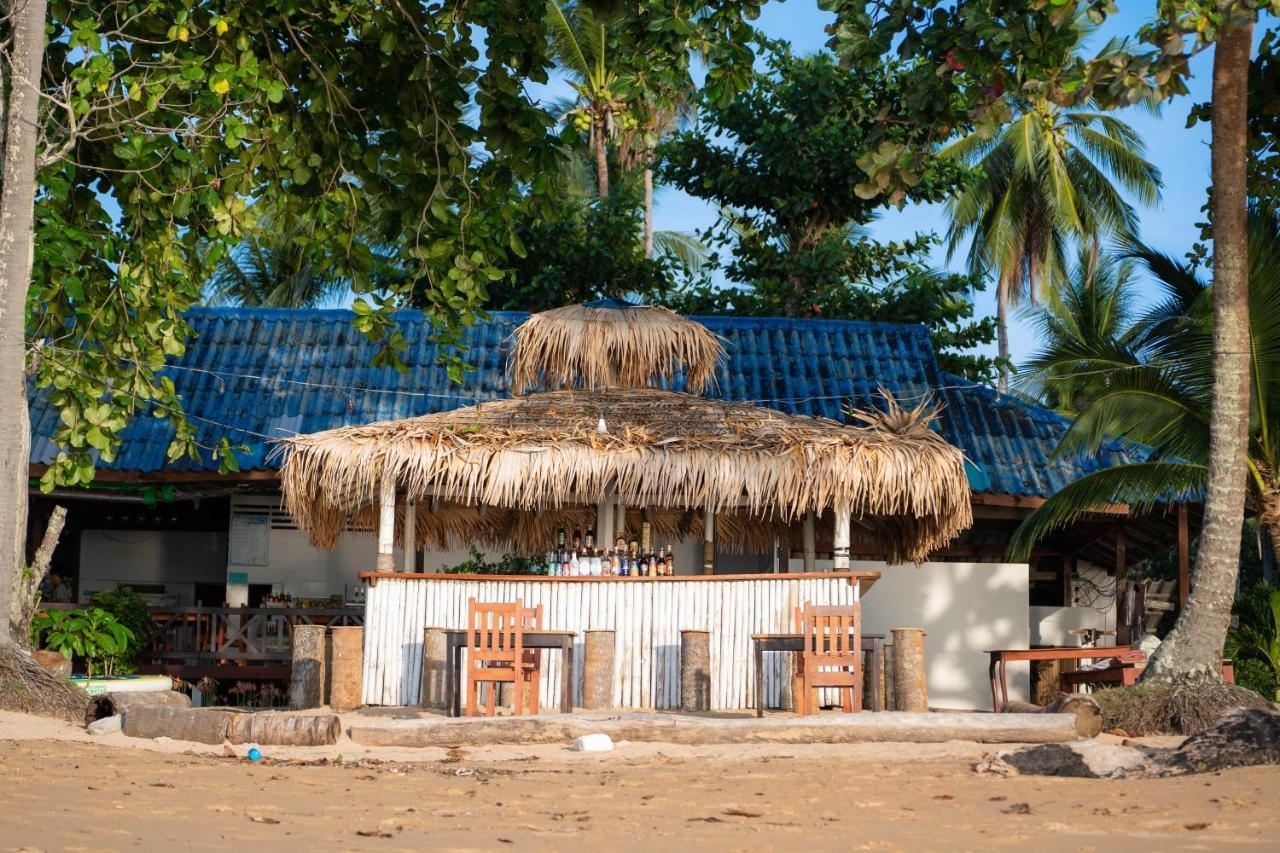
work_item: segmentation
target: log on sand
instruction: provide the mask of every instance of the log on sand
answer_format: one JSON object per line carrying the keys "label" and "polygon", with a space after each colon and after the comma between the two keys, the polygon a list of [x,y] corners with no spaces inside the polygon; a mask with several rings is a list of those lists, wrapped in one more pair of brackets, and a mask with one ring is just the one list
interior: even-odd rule
{"label": "log on sand", "polygon": [[897,712],[823,716],[803,718],[726,719],[637,713],[553,715],[495,719],[464,718],[354,722],[349,731],[352,742],[367,746],[432,747],[460,745],[564,743],[589,733],[605,733],[615,740],[686,744],[911,742],[930,743],[960,740],[988,743],[1061,743],[1080,739],[1074,714],[1008,714]]}
{"label": "log on sand", "polygon": [[336,743],[341,733],[341,725],[338,715],[287,715],[258,713],[236,715],[229,723],[227,735],[229,741],[236,744],[251,743],[281,746],[310,746],[331,745]]}
{"label": "log on sand", "polygon": [[177,691],[155,691],[153,692],[129,692],[107,693],[96,697],[96,714],[100,717],[126,713],[132,709],[144,706],[166,707],[184,709],[191,709],[191,698],[185,694]]}
{"label": "log on sand", "polygon": [[153,705],[140,705],[129,710],[123,715],[122,730],[124,734],[131,737],[148,738],[167,737],[174,740],[184,740],[210,744],[220,744],[225,741],[231,718],[237,715],[231,711],[208,709],[187,709]]}
{"label": "log on sand", "polygon": [[141,705],[129,709],[123,714],[122,729],[126,736],[145,738],[167,737],[174,740],[183,740],[209,744],[234,743],[255,743],[263,745],[295,745],[299,746],[330,745],[337,741],[341,733],[341,725],[337,715],[289,715],[266,713],[258,714],[216,709],[187,709],[150,705]]}
{"label": "log on sand", "polygon": [[1002,709],[1002,714],[1070,714],[1076,718],[1076,730],[1082,737],[1093,738],[1102,732],[1103,724],[1102,712],[1098,704],[1092,697],[1082,694],[1070,694],[1062,696],[1050,704],[1043,706],[1017,701],[1009,701]]}

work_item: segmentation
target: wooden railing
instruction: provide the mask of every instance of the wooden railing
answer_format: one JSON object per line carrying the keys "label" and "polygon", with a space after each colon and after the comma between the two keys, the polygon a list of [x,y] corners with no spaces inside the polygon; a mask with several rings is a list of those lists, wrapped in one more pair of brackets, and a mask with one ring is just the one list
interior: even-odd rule
{"label": "wooden railing", "polygon": [[155,627],[148,648],[140,656],[141,668],[189,677],[288,677],[292,655],[292,633],[295,625],[359,626],[364,622],[363,607],[304,608],[151,607]]}

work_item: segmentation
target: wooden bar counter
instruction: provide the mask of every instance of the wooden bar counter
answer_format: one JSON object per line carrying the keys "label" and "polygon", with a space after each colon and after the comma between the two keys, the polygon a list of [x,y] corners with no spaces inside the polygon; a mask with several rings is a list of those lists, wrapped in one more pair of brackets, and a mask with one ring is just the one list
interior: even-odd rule
{"label": "wooden bar counter", "polygon": [[[855,603],[880,576],[877,572],[837,572],[649,577],[574,577],[420,574],[373,572],[359,575],[368,585],[365,614],[363,700],[368,705],[413,705],[421,703],[423,629],[463,627],[468,599],[489,602],[523,601],[526,606],[544,606],[543,627],[575,632],[578,656],[588,630],[615,631],[613,706],[619,708],[678,709],[680,630],[698,630],[711,632],[711,710],[743,710],[756,708],[751,635],[792,631],[793,609],[804,604],[837,605]],[[777,708],[787,689],[788,655],[771,653],[765,657],[764,705]],[[548,709],[558,706],[561,693],[561,665],[556,655],[545,655],[540,704]],[[581,704],[581,682],[573,685],[574,706]]]}

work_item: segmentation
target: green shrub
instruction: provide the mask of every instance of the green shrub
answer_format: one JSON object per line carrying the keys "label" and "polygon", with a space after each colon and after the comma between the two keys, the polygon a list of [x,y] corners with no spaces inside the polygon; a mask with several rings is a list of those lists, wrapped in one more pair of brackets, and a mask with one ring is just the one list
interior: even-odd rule
{"label": "green shrub", "polygon": [[92,676],[97,668],[98,674],[113,675],[117,659],[133,637],[132,632],[117,621],[113,615],[102,608],[89,607],[77,610],[50,610],[39,613],[32,621],[32,634],[41,639],[45,648],[62,654],[69,659],[78,658],[85,661],[87,673]]}
{"label": "green shrub", "polygon": [[117,621],[131,632],[131,637],[125,649],[117,655],[115,667],[117,673],[130,673],[136,671],[138,655],[147,647],[154,629],[154,624],[148,604],[142,596],[129,586],[119,586],[112,590],[96,594],[89,603],[106,611],[114,616]]}
{"label": "green shrub", "polygon": [[1243,658],[1235,661],[1235,682],[1241,686],[1259,693],[1266,698],[1271,699],[1277,695],[1277,686],[1275,674],[1271,667],[1265,662],[1255,658]]}

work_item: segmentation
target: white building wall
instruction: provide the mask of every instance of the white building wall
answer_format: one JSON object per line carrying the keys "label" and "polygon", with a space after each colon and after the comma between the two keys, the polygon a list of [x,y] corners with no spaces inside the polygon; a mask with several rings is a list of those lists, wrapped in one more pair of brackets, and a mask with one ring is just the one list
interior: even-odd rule
{"label": "white building wall", "polygon": [[[937,708],[990,710],[992,702],[988,672],[988,649],[1027,648],[1030,640],[1028,605],[1029,573],[1028,564],[945,562],[890,567],[881,561],[854,561],[851,569],[879,571],[883,575],[863,596],[862,615],[866,632],[889,634],[892,628],[917,627],[926,630],[926,679],[930,705]],[[1008,676],[1010,698],[1025,700],[1029,697],[1030,672],[1028,663],[1010,664]]]}

